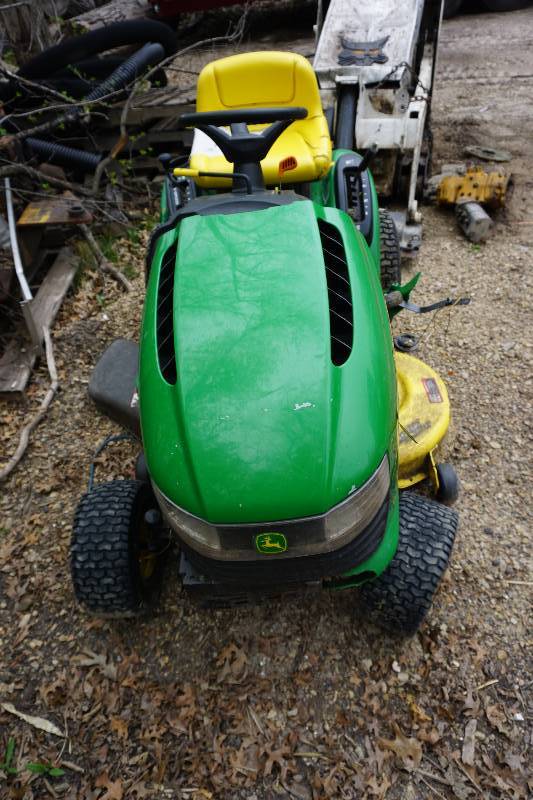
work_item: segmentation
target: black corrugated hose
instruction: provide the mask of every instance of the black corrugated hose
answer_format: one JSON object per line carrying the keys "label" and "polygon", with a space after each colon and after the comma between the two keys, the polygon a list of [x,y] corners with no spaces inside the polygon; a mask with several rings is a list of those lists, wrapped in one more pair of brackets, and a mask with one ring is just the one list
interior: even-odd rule
{"label": "black corrugated hose", "polygon": [[93,153],[84,151],[67,146],[57,142],[52,142],[31,137],[28,137],[25,141],[34,154],[40,157],[44,157],[48,163],[63,164],[67,166],[72,165],[88,168],[90,171],[95,170],[102,157],[101,153]]}
{"label": "black corrugated hose", "polygon": [[126,60],[83,99],[88,102],[95,101],[104,97],[105,95],[123,88],[128,84],[136,79],[141,71],[146,67],[154,65],[163,59],[165,51],[162,45],[158,43],[148,43]]}
{"label": "black corrugated hose", "polygon": [[[157,64],[165,55],[164,47],[158,43],[148,43],[127,59],[85,97],[83,101],[94,102],[106,96],[123,88],[135,80],[145,68]],[[101,154],[90,153],[38,138],[28,137],[25,143],[38,155],[45,155],[52,160],[68,165],[87,167],[94,170],[102,158]],[[57,120],[57,125],[65,122],[70,123],[82,115],[83,109],[79,107],[60,116]]]}

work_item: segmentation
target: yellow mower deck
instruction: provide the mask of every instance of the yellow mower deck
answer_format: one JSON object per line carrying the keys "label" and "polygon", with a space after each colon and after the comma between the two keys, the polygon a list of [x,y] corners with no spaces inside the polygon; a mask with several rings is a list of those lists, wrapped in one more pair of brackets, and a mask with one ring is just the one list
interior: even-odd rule
{"label": "yellow mower deck", "polygon": [[448,394],[444,383],[438,374],[426,364],[413,356],[396,351],[395,356],[397,374],[399,429],[399,461],[398,484],[400,489],[407,488],[429,476],[436,492],[440,488],[434,457],[435,449],[447,432],[450,420],[450,408]]}

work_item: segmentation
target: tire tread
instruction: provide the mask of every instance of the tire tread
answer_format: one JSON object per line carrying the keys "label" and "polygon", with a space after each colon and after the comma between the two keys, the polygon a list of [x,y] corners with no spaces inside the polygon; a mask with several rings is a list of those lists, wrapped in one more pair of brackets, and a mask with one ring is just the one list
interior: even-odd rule
{"label": "tire tread", "polygon": [[380,218],[380,272],[382,288],[386,291],[390,290],[391,285],[397,283],[401,283],[401,257],[399,241],[397,230],[393,219],[389,211],[380,208],[379,216]]}
{"label": "tire tread", "polygon": [[121,480],[99,484],[81,498],[75,513],[70,555],[71,574],[76,598],[90,611],[99,615],[112,616],[130,616],[140,612],[143,602],[140,581],[132,555],[132,519],[138,504],[143,485],[139,480]]}
{"label": "tire tread", "polygon": [[403,492],[400,496],[400,527],[398,549],[387,570],[375,580],[364,585],[361,590],[364,605],[371,611],[376,622],[391,632],[410,635],[414,634],[430,609],[434,595],[448,564],[458,526],[458,515],[456,511],[412,492]]}

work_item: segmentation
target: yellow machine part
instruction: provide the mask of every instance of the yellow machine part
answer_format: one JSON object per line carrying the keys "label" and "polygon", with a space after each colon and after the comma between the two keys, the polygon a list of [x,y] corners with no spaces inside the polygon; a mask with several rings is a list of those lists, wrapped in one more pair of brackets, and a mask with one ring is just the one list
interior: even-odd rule
{"label": "yellow machine part", "polygon": [[450,420],[450,408],[448,394],[444,383],[438,374],[426,364],[413,356],[396,351],[395,356],[397,374],[399,433],[399,466],[398,483],[401,490],[429,477],[436,490],[438,485],[434,459],[434,450],[446,434]]}
{"label": "yellow machine part", "polygon": [[462,201],[470,201],[488,205],[494,208],[503,207],[509,183],[509,177],[502,172],[497,170],[486,172],[481,167],[471,167],[462,175],[450,175],[443,177],[436,193],[436,201],[441,204],[455,204]]}
{"label": "yellow machine part", "polygon": [[[201,71],[198,81],[196,110],[200,112],[244,108],[302,106],[308,109],[308,117],[294,122],[281,134],[261,164],[266,185],[312,181],[320,178],[327,173],[331,165],[332,146],[327,121],[323,112],[316,76],[309,62],[302,55],[286,52],[265,51],[235,55],[212,62]],[[233,167],[220,152],[209,152],[209,142],[205,152],[198,151],[194,143],[189,166],[201,172],[208,171],[232,174]],[[230,182],[220,178],[198,177],[195,182],[202,187],[228,186]],[[289,160],[294,166],[286,171],[282,170]],[[251,126],[251,130],[261,130],[264,126]]]}

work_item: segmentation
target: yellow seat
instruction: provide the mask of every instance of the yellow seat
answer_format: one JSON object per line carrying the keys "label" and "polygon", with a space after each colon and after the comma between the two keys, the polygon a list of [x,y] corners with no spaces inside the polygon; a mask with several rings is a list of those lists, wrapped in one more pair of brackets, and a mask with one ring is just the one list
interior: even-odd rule
{"label": "yellow seat", "polygon": [[395,352],[398,392],[399,446],[399,462],[398,483],[400,489],[407,488],[428,477],[434,482],[438,480],[435,476],[434,451],[445,436],[450,422],[450,404],[445,384],[437,373],[426,364],[413,356],[399,352]]}
{"label": "yellow seat", "polygon": [[[292,53],[266,51],[235,55],[212,62],[201,71],[198,81],[196,110],[200,112],[244,108],[302,106],[308,109],[308,118],[295,121],[278,139],[261,163],[265,184],[294,183],[316,180],[326,174],[331,164],[331,141],[327,122],[322,109],[316,76],[310,64],[303,56]],[[231,174],[233,167],[205,134],[196,129],[190,160],[190,168],[202,171],[215,171]],[[203,187],[229,186],[229,181],[218,178],[197,178],[196,183]],[[291,157],[296,158],[297,165],[280,176],[280,162]],[[266,126],[250,126],[252,130],[260,130]]]}

